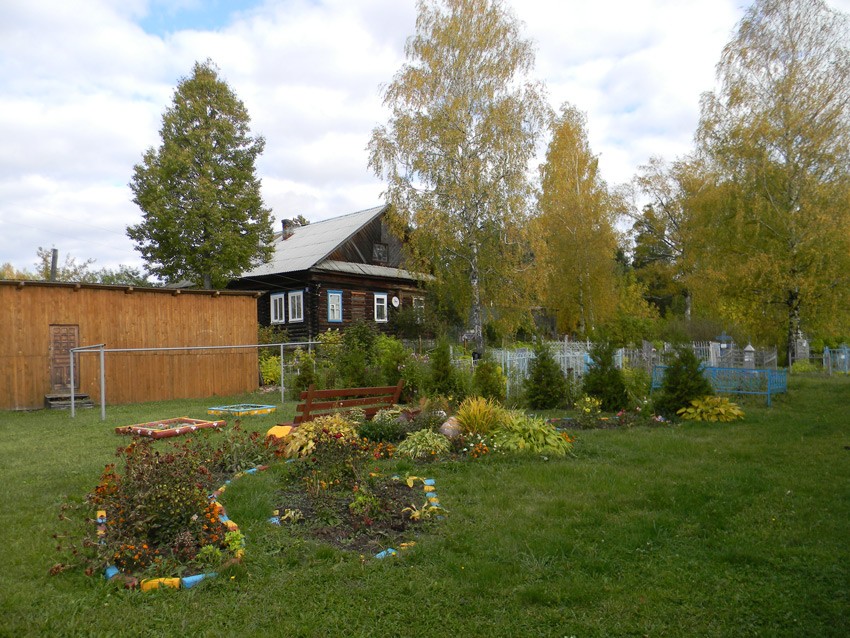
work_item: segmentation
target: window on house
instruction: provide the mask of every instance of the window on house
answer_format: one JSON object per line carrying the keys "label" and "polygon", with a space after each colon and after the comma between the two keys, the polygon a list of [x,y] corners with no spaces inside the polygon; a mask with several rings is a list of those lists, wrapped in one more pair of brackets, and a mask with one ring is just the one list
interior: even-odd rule
{"label": "window on house", "polygon": [[415,318],[417,323],[421,323],[424,319],[425,305],[425,301],[424,297],[413,297],[412,304]]}
{"label": "window on house", "polygon": [[329,290],[327,294],[328,302],[328,322],[342,322],[342,291],[337,291]]}
{"label": "window on house", "polygon": [[303,290],[289,292],[288,295],[289,319],[290,323],[303,322]]}
{"label": "window on house", "polygon": [[388,245],[384,243],[373,243],[373,256],[372,258],[374,262],[382,263],[386,263],[388,260]]}
{"label": "window on house", "polygon": [[387,293],[375,293],[374,298],[374,318],[376,322],[387,322],[388,320]]}
{"label": "window on house", "polygon": [[285,300],[286,296],[283,292],[279,294],[272,294],[270,297],[271,310],[270,315],[272,324],[285,323]]}

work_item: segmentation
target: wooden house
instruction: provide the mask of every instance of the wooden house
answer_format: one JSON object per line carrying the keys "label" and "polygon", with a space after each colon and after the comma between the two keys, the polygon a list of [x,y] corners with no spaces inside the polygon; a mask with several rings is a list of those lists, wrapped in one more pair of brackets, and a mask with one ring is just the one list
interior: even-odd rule
{"label": "wooden house", "polygon": [[[258,385],[257,348],[181,350],[185,346],[215,346],[250,345],[256,344],[256,295],[232,291],[184,291],[171,289],[46,282],[0,280],[0,409],[29,409],[43,407],[48,396],[60,396],[70,390],[70,348],[104,343],[107,349],[171,348],[175,350],[152,352],[106,352],[105,357],[105,396],[109,404],[236,394],[255,390]],[[100,370],[98,353],[76,355],[74,367],[75,392],[83,392],[99,402]]]}
{"label": "wooden house", "polygon": [[325,330],[345,327],[359,321],[373,322],[381,331],[389,331],[398,312],[406,308],[420,310],[424,307],[424,295],[419,285],[428,277],[403,269],[403,243],[390,229],[386,220],[387,206],[381,206],[302,226],[292,227],[284,219],[281,233],[275,235],[274,256],[269,262],[243,274],[241,278],[230,283],[228,288],[264,292],[258,300],[258,322],[264,326],[281,326],[292,340],[312,339]]}

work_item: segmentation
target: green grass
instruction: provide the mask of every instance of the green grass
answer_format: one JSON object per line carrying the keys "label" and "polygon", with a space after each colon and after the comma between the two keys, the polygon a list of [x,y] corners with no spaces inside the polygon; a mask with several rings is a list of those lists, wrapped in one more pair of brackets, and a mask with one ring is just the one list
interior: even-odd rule
{"label": "green grass", "polygon": [[[578,432],[574,459],[501,459],[430,466],[425,472],[436,478],[441,502],[450,512],[437,535],[423,538],[399,560],[368,560],[286,537],[284,530],[265,524],[277,470],[239,479],[226,493],[225,504],[248,538],[245,564],[193,590],[144,593],[119,589],[75,571],[49,577],[46,571],[57,559],[51,534],[58,530],[57,507],[66,494],[78,498],[95,485],[101,470],[124,440],[111,432],[114,426],[173,416],[204,417],[207,404],[269,401],[257,396],[107,408],[108,422],[99,421],[99,409],[83,411],[73,421],[67,412],[0,413],[0,463],[3,491],[0,501],[0,635],[97,635],[478,636],[844,636],[850,621],[850,466],[850,378],[817,379],[794,376],[788,396],[776,398],[772,409],[748,401],[744,422]],[[292,414],[243,418],[245,426],[261,431]]]}

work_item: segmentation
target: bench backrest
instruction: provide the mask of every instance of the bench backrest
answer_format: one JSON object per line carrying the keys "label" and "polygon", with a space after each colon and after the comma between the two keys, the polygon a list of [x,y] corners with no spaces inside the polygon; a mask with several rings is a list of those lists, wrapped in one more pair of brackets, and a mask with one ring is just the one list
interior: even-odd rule
{"label": "bench backrest", "polygon": [[314,419],[319,416],[330,414],[341,411],[348,411],[356,408],[364,411],[367,417],[371,419],[379,410],[384,409],[398,403],[405,382],[401,380],[394,386],[316,390],[312,384],[306,391],[301,391],[300,402],[296,407],[296,413],[293,423],[297,425]]}

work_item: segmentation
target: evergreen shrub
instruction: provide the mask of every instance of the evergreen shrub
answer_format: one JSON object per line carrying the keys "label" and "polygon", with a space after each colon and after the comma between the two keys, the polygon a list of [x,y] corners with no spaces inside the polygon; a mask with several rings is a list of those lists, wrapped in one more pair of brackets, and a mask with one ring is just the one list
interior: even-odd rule
{"label": "evergreen shrub", "polygon": [[676,351],[675,357],[667,369],[660,390],[653,400],[653,406],[656,413],[666,418],[675,418],[678,410],[689,406],[691,401],[704,397],[715,395],[709,380],[702,374],[702,364],[690,348],[680,346]]}
{"label": "evergreen shrub", "polygon": [[625,380],[622,371],[615,366],[615,346],[609,342],[598,342],[592,346],[590,352],[591,364],[583,380],[583,391],[586,395],[600,399],[602,411],[615,412],[628,407],[628,397]]}
{"label": "evergreen shrub", "polygon": [[535,345],[534,358],[529,364],[528,376],[524,382],[524,388],[526,404],[530,409],[551,409],[563,407],[567,401],[568,385],[564,376],[548,345],[542,339]]}
{"label": "evergreen shrub", "polygon": [[485,359],[478,362],[473,373],[473,389],[474,393],[480,396],[500,403],[504,403],[506,396],[507,379],[503,373],[502,369],[496,362],[489,359]]}

